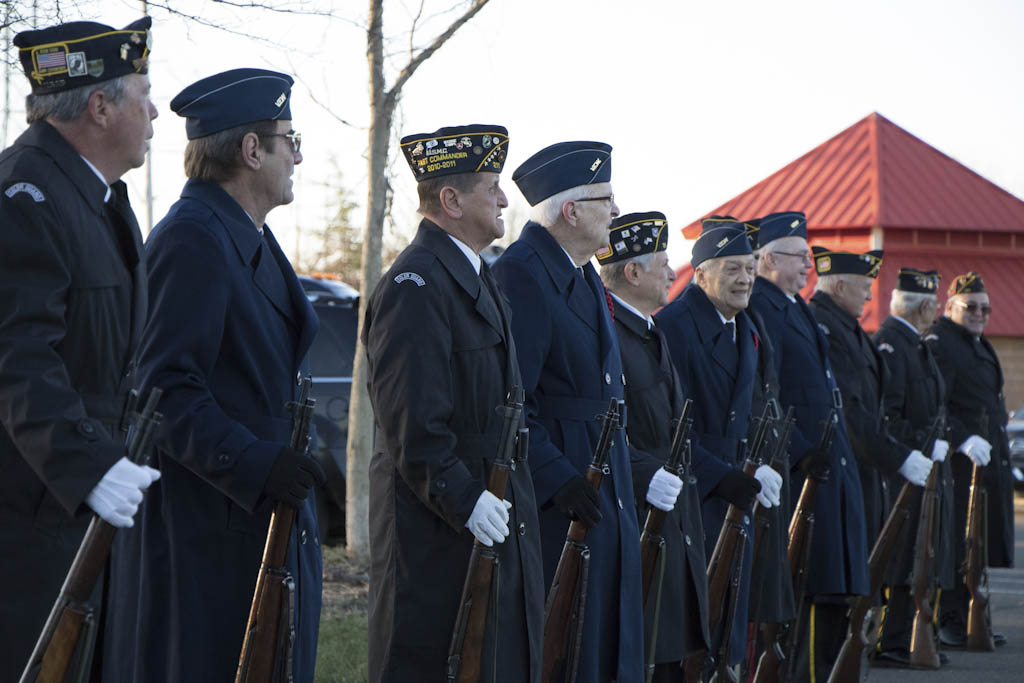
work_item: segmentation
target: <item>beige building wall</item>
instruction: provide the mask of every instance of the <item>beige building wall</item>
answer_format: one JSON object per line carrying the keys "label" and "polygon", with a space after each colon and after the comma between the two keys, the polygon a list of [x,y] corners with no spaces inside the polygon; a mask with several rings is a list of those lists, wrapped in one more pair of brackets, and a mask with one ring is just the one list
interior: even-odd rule
{"label": "beige building wall", "polygon": [[1024,405],[1024,337],[995,337],[990,340],[999,357],[1004,376],[1004,388],[1007,410],[1011,412]]}

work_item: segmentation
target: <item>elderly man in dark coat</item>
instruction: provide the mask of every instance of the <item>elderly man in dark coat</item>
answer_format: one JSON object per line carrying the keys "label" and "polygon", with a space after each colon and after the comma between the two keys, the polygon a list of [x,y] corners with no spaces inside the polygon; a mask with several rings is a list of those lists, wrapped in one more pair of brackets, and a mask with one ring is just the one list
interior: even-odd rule
{"label": "elderly man in dark coat", "polygon": [[363,331],[369,364],[368,386],[377,428],[376,450],[370,468],[371,581],[369,623],[371,681],[443,680],[449,671],[446,660],[474,539],[498,550],[498,596],[490,605],[498,631],[486,630],[481,680],[536,683],[540,678],[544,591],[539,529],[529,462],[513,463],[508,487],[500,498],[487,490],[488,472],[497,452],[503,417],[495,411],[521,382],[507,306],[480,251],[505,233],[501,213],[508,201],[498,183],[509,143],[505,127],[470,124],[402,138],[401,148],[416,177],[423,218],[415,238],[379,282],[370,300]]}
{"label": "elderly man in dark coat", "polygon": [[[668,512],[662,532],[664,567],[659,591],[653,586],[644,612],[648,639],[645,650],[654,665],[653,680],[663,682],[682,680],[681,662],[696,652],[708,648],[706,558],[704,551],[699,498],[693,476],[683,470],[676,473],[685,480],[681,480],[663,467],[670,453],[673,436],[673,421],[681,415],[685,391],[674,368],[663,334],[652,318],[653,311],[667,303],[667,290],[676,277],[665,252],[670,232],[664,215],[658,211],[621,215],[613,221],[608,245],[597,253],[602,279],[612,300],[614,324],[619,343],[626,382],[625,393],[629,418],[626,430],[631,448],[642,451],[645,457],[634,457],[632,467],[635,499]],[[647,519],[647,504],[638,506],[640,524]],[[652,660],[650,635],[654,628],[656,633]],[[655,595],[659,596],[660,608],[653,604]]]}
{"label": "elderly man in dark coat", "polygon": [[933,462],[921,452],[896,440],[885,427],[882,402],[889,371],[881,355],[858,322],[865,303],[871,299],[871,287],[881,267],[883,254],[879,249],[862,254],[813,246],[813,251],[818,280],[809,305],[821,331],[828,339],[828,357],[843,399],[843,412],[851,446],[858,462],[863,492],[868,545],[873,546],[888,516],[896,492],[889,492],[889,476],[897,474],[919,487],[925,485]]}
{"label": "elderly man in dark coat", "polygon": [[[983,466],[983,482],[987,495],[987,530],[986,546],[988,565],[994,567],[1012,567],[1014,559],[1014,522],[1013,483],[1009,460],[1009,448],[1005,429],[1008,420],[1003,392],[1003,375],[998,356],[984,333],[992,311],[988,294],[979,273],[971,272],[957,277],[950,286],[943,316],[932,325],[925,338],[934,355],[945,380],[950,444],[956,446],[956,452],[952,457],[956,529],[965,530],[971,476],[974,465]],[[940,640],[948,647],[964,647],[968,592],[962,582],[958,581],[957,588],[942,595]],[[966,552],[963,532],[957,534],[956,557],[958,563],[962,562]],[[1005,645],[1005,636],[995,633],[996,645]]]}
{"label": "elderly man in dark coat", "polygon": [[[920,336],[933,322],[938,306],[938,272],[903,267],[899,270],[898,281],[890,300],[890,313],[872,339],[890,371],[890,379],[884,388],[884,407],[889,431],[901,442],[920,449],[925,447],[934,421],[944,405],[944,382],[934,357]],[[885,577],[889,592],[879,650],[874,659],[874,665],[908,667],[915,604],[910,592],[918,527],[921,517],[919,489],[915,489],[911,515],[899,537]],[[939,470],[937,489],[939,498],[936,532],[933,537],[937,582],[944,592],[954,588],[955,577],[952,550],[954,536],[963,531],[952,526],[952,485],[948,442],[939,435],[930,456]]]}
{"label": "elderly man in dark coat", "polygon": [[605,292],[590,259],[607,242],[609,226],[619,212],[611,188],[611,146],[598,142],[561,142],[535,153],[517,169],[512,178],[531,205],[532,220],[496,263],[494,273],[510,301],[513,331],[526,397],[527,424],[530,429],[530,465],[539,506],[545,583],[550,586],[572,518],[590,526],[586,541],[591,551],[577,681],[642,681],[642,620],[638,522],[635,511],[629,452],[622,431],[615,431],[602,486],[596,492],[582,477],[590,463],[602,428],[595,416],[605,411],[611,398],[623,398],[625,380]]}
{"label": "elderly man in dark coat", "polygon": [[[694,278],[679,298],[660,311],[655,319],[664,331],[673,360],[686,386],[695,392],[694,430],[700,443],[694,454],[693,469],[701,496],[705,551],[710,558],[731,504],[748,513],[756,497],[762,507],[777,506],[783,478],[767,464],[762,462],[752,477],[741,470],[749,454],[747,440],[756,371],[759,340],[745,311],[754,281],[754,261],[744,225],[735,219],[714,217],[703,220],[703,231],[693,247]],[[735,614],[725,615],[728,604],[710,605],[717,612],[719,628],[730,620],[729,665],[734,665],[745,656],[747,633],[747,611],[754,535],[749,513],[744,515],[745,544],[743,550],[741,580],[738,593],[726,601],[735,601]],[[712,652],[717,655],[724,634],[712,632]]]}
{"label": "elderly man in dark coat", "polygon": [[[813,659],[816,680],[826,680],[845,634],[846,602],[849,596],[868,594],[867,558],[868,554],[862,490],[856,462],[845,429],[840,396],[828,358],[828,343],[799,293],[812,263],[807,243],[806,218],[801,212],[781,212],[761,218],[758,234],[758,274],[750,304],[762,317],[774,345],[782,406],[794,406],[796,422],[792,429],[790,448],[793,470],[791,507],[795,505],[807,474],[829,475],[818,489],[814,508],[815,520],[807,579],[808,600],[804,601],[797,667],[797,680],[811,680],[810,663]],[[819,451],[820,438],[830,410],[837,410],[838,422],[830,451]]]}
{"label": "elderly man in dark coat", "polygon": [[[29,127],[0,157],[0,465],[0,560],[5,575],[0,594],[0,681],[18,681],[94,512],[115,527],[130,527],[143,492],[158,475],[154,470],[129,462],[120,423],[124,401],[132,386],[140,334],[146,319],[146,270],[141,235],[121,176],[144,163],[157,112],[149,98],[148,55],[150,19],[146,17],[120,30],[99,23],[77,22],[17,34],[14,41],[33,90],[25,102]],[[89,608],[93,625],[99,622],[99,591]]]}
{"label": "elderly man in dark coat", "polygon": [[114,680],[146,681],[231,680],[235,674],[272,509],[279,502],[298,509],[289,544],[287,566],[294,580],[294,675],[297,681],[312,679],[318,633],[322,572],[314,502],[307,494],[325,476],[313,459],[288,447],[293,422],[285,403],[296,400],[307,370],[306,355],[319,324],[288,261],[265,221],[268,211],[293,200],[291,173],[302,158],[290,114],[291,77],[263,69],[236,69],[205,78],[184,89],[172,100],[171,109],[186,119],[185,185],[180,198],[146,241],[150,268],[150,317],[140,350],[140,386],[162,388],[164,421],[155,455],[165,477],[143,507],[141,526],[117,566],[116,576],[141,577],[137,592],[119,595],[113,618],[115,653],[123,667]]}

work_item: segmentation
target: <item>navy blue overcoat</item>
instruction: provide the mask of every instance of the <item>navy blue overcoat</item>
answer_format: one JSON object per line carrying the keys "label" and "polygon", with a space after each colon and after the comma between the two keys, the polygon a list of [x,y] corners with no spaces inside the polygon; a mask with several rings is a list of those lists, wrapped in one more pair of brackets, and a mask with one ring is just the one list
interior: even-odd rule
{"label": "navy blue overcoat", "polygon": [[[827,342],[807,305],[799,295],[792,301],[773,283],[762,277],[757,277],[750,305],[762,316],[767,331],[773,341],[782,408],[793,407],[796,422],[791,431],[790,451],[794,468],[819,441],[830,409],[842,401],[829,363]],[[841,408],[831,452],[831,471],[826,482],[819,487],[814,508],[815,514],[807,588],[809,594],[863,595],[868,591],[868,550],[863,498],[857,463],[851,449]],[[794,508],[805,479],[799,470],[793,470],[790,506]]]}
{"label": "navy blue overcoat", "polygon": [[[734,343],[710,299],[697,285],[691,282],[678,298],[661,310],[655,317],[665,336],[672,358],[685,386],[693,392],[694,431],[700,443],[693,453],[693,467],[700,493],[706,555],[710,560],[729,506],[728,501],[711,493],[728,471],[742,467],[746,454],[746,443],[757,365],[757,336],[751,320],[742,312],[736,316],[736,339]],[[733,664],[741,660],[746,648],[748,595],[753,554],[753,528],[748,514],[743,519],[747,533],[743,559],[743,570],[730,643],[730,659]]]}
{"label": "navy blue overcoat", "polygon": [[[529,222],[518,239],[495,264],[494,274],[510,302],[513,334],[526,395],[527,424],[530,429],[529,460],[538,504],[546,587],[550,585],[568,530],[569,521],[551,502],[552,495],[571,478],[584,472],[590,463],[602,427],[594,416],[606,411],[611,398],[623,398],[624,380],[618,346],[602,285],[592,265],[587,264],[579,275],[564,250],[543,226]],[[591,552],[581,656],[577,681],[642,681],[643,636],[638,522],[635,510],[629,456],[623,430],[615,435],[608,462],[610,470],[600,489],[601,522],[588,533],[586,540]]]}
{"label": "navy blue overcoat", "polygon": [[[113,600],[107,650],[122,667],[106,680],[147,682],[162,681],[233,681],[273,504],[262,495],[265,480],[281,447],[289,442],[292,420],[284,404],[298,398],[298,379],[308,374],[305,355],[320,325],[285,255],[266,226],[262,236],[242,208],[217,184],[190,179],[166,217],[154,229],[147,242],[151,317],[144,333],[140,355],[140,385],[145,393],[157,386],[164,391],[159,408],[164,416],[154,462],[163,478],[150,489],[133,529],[120,535],[111,578],[125,586]],[[289,547],[288,566],[295,580],[296,647],[294,669],[296,681],[312,681],[321,603],[322,562],[312,496],[300,507]]]}

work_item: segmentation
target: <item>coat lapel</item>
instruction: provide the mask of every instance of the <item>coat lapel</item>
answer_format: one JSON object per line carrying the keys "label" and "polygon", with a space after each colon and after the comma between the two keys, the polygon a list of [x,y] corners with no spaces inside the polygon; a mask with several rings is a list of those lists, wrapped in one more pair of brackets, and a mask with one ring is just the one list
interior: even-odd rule
{"label": "coat lapel", "polygon": [[564,293],[567,304],[576,316],[595,332],[599,333],[596,307],[593,300],[593,292],[577,277],[575,268],[562,248],[544,227],[534,222],[528,222],[524,228],[521,238],[534,248],[558,291]]}
{"label": "coat lapel", "polygon": [[296,347],[296,360],[301,361],[305,356],[319,329],[319,319],[305,294],[294,271],[269,228],[265,226],[264,234],[269,250],[278,266],[280,276],[285,286],[289,302],[290,319],[297,324],[299,331],[298,341]]}

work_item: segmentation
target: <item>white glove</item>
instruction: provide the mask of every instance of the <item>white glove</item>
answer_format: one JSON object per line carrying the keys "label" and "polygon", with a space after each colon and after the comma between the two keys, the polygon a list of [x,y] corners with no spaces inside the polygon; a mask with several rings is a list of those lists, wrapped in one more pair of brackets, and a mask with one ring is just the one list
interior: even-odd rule
{"label": "white glove", "polygon": [[941,439],[936,439],[934,443],[931,455],[931,459],[935,462],[941,463],[945,460],[949,450],[949,442]]}
{"label": "white glove", "polygon": [[489,547],[496,543],[502,543],[509,534],[508,522],[509,518],[508,510],[513,506],[507,501],[502,500],[485,490],[478,499],[471,515],[465,526],[469,529],[477,540],[484,545]]}
{"label": "white glove", "polygon": [[991,445],[987,440],[977,435],[970,435],[957,449],[971,459],[973,463],[979,466],[985,466],[990,462]]}
{"label": "white glove", "polygon": [[682,480],[677,476],[659,467],[651,479],[646,495],[647,502],[653,506],[667,513],[673,509],[683,484]]}
{"label": "white glove", "polygon": [[780,494],[783,480],[780,474],[769,465],[762,465],[754,472],[754,477],[761,485],[761,491],[757,494],[756,498],[759,504],[765,508],[771,508],[780,504]]}
{"label": "white glove", "polygon": [[126,528],[133,526],[133,518],[143,498],[143,492],[154,482],[160,478],[160,472],[148,466],[135,464],[123,456],[104,475],[87,497],[85,502],[92,508],[97,515],[115,527]]}
{"label": "white glove", "polygon": [[906,480],[915,485],[920,486],[924,486],[933,466],[932,460],[924,456],[922,452],[918,450],[912,450],[900,467],[898,471]]}

